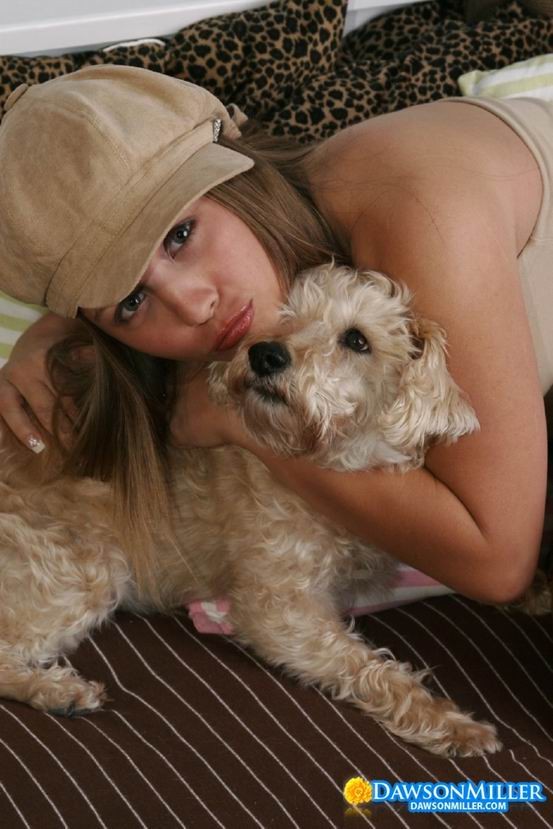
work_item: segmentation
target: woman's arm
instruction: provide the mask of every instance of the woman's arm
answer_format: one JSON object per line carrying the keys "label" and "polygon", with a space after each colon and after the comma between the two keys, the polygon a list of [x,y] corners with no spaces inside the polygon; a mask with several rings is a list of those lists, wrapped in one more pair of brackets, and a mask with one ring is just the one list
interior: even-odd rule
{"label": "woman's arm", "polygon": [[76,325],[82,325],[77,321],[64,319],[53,314],[48,313],[31,325],[18,339],[12,350],[9,361],[0,369],[0,426],[4,425],[12,431],[21,443],[36,450],[40,447],[41,436],[38,424],[47,432],[52,432],[52,420],[55,396],[47,370],[47,354],[50,347],[72,332]]}
{"label": "woman's arm", "polygon": [[[300,459],[283,459],[245,439],[241,444],[261,459],[279,482],[299,495],[318,512],[350,532],[463,594],[480,601],[495,603],[510,601],[519,596],[530,583],[535,569],[541,533],[541,519],[536,520],[533,538],[523,541],[524,547],[519,547],[510,538],[508,546],[496,549],[494,539],[487,536],[458,496],[426,468],[395,475],[385,470],[349,473],[324,470]],[[505,519],[505,535],[509,529],[509,520]]]}

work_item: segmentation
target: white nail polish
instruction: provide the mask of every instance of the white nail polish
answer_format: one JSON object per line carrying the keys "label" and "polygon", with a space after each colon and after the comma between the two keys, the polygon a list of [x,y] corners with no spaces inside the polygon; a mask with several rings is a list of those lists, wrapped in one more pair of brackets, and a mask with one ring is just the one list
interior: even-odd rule
{"label": "white nail polish", "polygon": [[32,435],[28,437],[27,442],[28,447],[35,453],[38,454],[42,452],[45,448],[45,445],[42,440]]}

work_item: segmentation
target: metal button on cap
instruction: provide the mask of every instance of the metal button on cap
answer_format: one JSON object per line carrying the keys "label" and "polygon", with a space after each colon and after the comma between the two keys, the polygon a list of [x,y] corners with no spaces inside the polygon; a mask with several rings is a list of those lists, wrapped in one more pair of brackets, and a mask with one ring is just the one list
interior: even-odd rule
{"label": "metal button on cap", "polygon": [[216,118],[212,121],[213,135],[213,140],[216,144],[218,141],[221,133],[222,127],[222,119]]}
{"label": "metal button on cap", "polygon": [[26,83],[22,83],[15,88],[10,94],[7,99],[4,105],[4,111],[6,112],[12,107],[27,90],[30,86]]}

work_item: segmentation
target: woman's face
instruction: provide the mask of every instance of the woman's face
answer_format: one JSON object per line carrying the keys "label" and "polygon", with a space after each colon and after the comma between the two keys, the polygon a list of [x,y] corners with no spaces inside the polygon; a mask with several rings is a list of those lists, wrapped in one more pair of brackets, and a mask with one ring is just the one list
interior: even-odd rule
{"label": "woman's face", "polygon": [[269,332],[278,320],[278,308],[284,297],[276,271],[260,243],[244,222],[227,209],[207,197],[202,197],[190,206],[178,219],[150,261],[138,285],[130,295],[119,304],[99,309],[81,309],[85,316],[114,338],[142,352],[171,359],[201,361],[230,359],[238,343],[246,333],[262,335]]}

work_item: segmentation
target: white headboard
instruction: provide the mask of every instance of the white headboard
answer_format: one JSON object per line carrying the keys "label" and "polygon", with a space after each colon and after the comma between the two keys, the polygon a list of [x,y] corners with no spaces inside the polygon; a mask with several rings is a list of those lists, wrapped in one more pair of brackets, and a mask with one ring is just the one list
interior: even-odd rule
{"label": "white headboard", "polygon": [[[12,2],[0,2],[0,54],[25,54],[68,51],[131,39],[166,35],[201,19],[231,11],[239,11],[264,5],[269,0],[12,0]],[[356,27],[366,20],[385,11],[406,4],[396,0],[350,0],[346,22],[346,31]]]}

